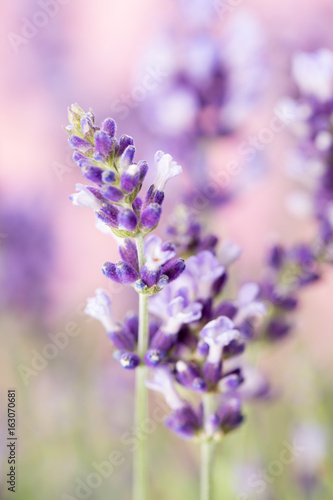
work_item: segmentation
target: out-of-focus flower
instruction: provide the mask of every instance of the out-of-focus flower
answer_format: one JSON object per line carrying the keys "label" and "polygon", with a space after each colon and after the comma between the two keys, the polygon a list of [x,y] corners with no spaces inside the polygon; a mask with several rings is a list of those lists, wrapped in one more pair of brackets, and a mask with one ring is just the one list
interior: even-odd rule
{"label": "out-of-focus flower", "polygon": [[9,307],[35,317],[39,320],[43,319],[50,303],[50,283],[55,265],[55,246],[52,222],[46,213],[39,210],[37,215],[36,208],[26,209],[3,204],[0,209],[0,307]]}

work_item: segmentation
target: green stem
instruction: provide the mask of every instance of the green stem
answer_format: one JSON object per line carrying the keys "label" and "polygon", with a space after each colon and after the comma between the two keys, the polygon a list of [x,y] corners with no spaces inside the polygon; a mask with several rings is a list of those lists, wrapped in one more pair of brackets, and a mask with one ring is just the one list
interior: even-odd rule
{"label": "green stem", "polygon": [[[213,500],[213,475],[214,457],[215,445],[214,441],[210,438],[206,438],[201,444],[201,456],[200,479],[200,500]],[[213,394],[208,393],[204,396],[203,400],[204,410],[204,419],[206,420],[211,412],[214,403]]]}
{"label": "green stem", "polygon": [[[133,470],[134,474],[133,483],[133,500],[147,500],[147,495],[148,477],[147,450],[145,440],[137,438],[137,447],[134,453]],[[135,427],[140,435],[144,423],[147,419],[148,413],[148,392],[145,384],[147,372],[147,368],[142,364],[135,369],[136,377],[135,412]],[[148,306],[148,295],[139,294],[139,322],[138,345],[138,354],[142,359],[148,348],[148,331],[149,327]],[[140,269],[145,262],[144,247],[144,239],[142,235],[138,235],[136,239]]]}
{"label": "green stem", "polygon": [[205,440],[201,445],[201,482],[200,489],[201,493],[200,496],[200,500],[213,500],[213,469],[214,447],[214,442],[211,440]]}

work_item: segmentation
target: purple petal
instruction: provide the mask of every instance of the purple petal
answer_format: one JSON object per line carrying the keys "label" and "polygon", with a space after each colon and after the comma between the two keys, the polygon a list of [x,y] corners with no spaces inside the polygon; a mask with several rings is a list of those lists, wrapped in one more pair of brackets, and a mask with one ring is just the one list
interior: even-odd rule
{"label": "purple petal", "polygon": [[120,244],[119,248],[119,252],[122,259],[129,264],[135,269],[138,270],[139,268],[138,256],[137,249],[135,244],[131,239],[127,238]]}
{"label": "purple petal", "polygon": [[103,157],[107,157],[111,151],[113,142],[112,139],[106,132],[102,131],[97,131],[94,136],[95,140],[95,146],[97,153],[101,154]]}
{"label": "purple petal", "polygon": [[141,223],[144,229],[153,229],[158,223],[160,219],[162,210],[160,205],[156,203],[152,203],[142,212],[141,217]]}
{"label": "purple petal", "polygon": [[74,135],[75,136],[71,136],[68,140],[69,145],[74,149],[78,149],[80,151],[84,153],[86,153],[91,149],[93,148],[92,144],[89,142],[79,137]]}
{"label": "purple petal", "polygon": [[136,270],[129,264],[125,262],[121,261],[116,264],[108,262],[104,263],[102,270],[103,274],[114,281],[118,283],[125,284],[130,284],[135,282],[138,278],[138,274]]}
{"label": "purple petal", "polygon": [[132,210],[124,208],[121,208],[118,217],[119,229],[127,230],[129,231],[133,231],[136,229],[137,225],[137,217],[135,213]]}
{"label": "purple petal", "polygon": [[115,121],[111,118],[106,118],[103,122],[102,126],[101,127],[102,131],[106,132],[110,137],[114,137],[116,132],[116,125]]}
{"label": "purple petal", "polygon": [[118,155],[121,156],[127,147],[134,144],[134,141],[132,137],[126,135],[122,135],[119,140],[119,144]]}
{"label": "purple petal", "polygon": [[103,188],[102,192],[106,199],[107,198],[109,201],[114,202],[118,202],[123,199],[123,195],[122,191],[114,186],[109,186],[105,188]]}
{"label": "purple petal", "polygon": [[168,276],[169,280],[169,282],[171,282],[178,278],[185,269],[186,265],[184,259],[178,258],[180,259],[175,259],[168,262],[164,265],[162,267],[162,273],[167,276]]}

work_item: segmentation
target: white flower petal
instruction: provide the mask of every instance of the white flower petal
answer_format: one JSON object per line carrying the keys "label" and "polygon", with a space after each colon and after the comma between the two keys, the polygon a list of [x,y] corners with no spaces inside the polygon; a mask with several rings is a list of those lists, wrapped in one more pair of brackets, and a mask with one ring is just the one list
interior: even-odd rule
{"label": "white flower petal", "polygon": [[170,154],[165,154],[161,151],[158,151],[155,155],[155,162],[157,171],[156,176],[154,183],[155,186],[158,191],[164,191],[165,185],[168,180],[178,175],[182,172],[182,167],[175,162]]}

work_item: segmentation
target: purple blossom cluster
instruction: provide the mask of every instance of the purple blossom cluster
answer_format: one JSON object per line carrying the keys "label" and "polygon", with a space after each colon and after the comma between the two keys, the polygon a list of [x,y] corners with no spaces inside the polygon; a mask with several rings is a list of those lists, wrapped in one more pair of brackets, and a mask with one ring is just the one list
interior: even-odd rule
{"label": "purple blossom cluster", "polygon": [[[198,25],[185,36],[175,32],[157,46],[156,54],[152,52],[150,60],[164,63],[165,77],[143,102],[140,108],[142,121],[153,135],[158,135],[163,138],[170,138],[174,141],[190,139],[192,146],[199,138],[215,137],[232,132],[241,124],[257,101],[265,78],[265,64],[262,47],[262,31],[255,19],[249,14],[236,14],[227,25],[222,36],[212,35],[212,26],[218,18],[214,12],[210,12],[208,25]],[[199,8],[201,20],[207,16],[208,11],[215,11],[213,5],[202,2]],[[187,21],[193,14],[194,7],[192,2],[188,5],[183,5],[184,15]],[[240,76],[246,74],[246,79]]]}
{"label": "purple blossom cluster", "polygon": [[298,53],[293,57],[292,72],[297,88],[297,94],[291,102],[296,118],[293,124],[293,132],[298,139],[296,152],[289,168],[290,173],[298,180],[302,187],[301,191],[294,191],[289,199],[290,208],[303,215],[314,217],[317,223],[317,233],[313,240],[308,243],[296,244],[288,249],[279,244],[272,246],[267,255],[267,264],[264,275],[260,282],[260,298],[270,302],[269,316],[259,337],[269,340],[277,340],[285,337],[292,330],[293,324],[289,314],[297,309],[299,302],[299,293],[302,288],[318,281],[322,276],[322,263],[333,262],[333,138],[332,128],[333,108],[333,53],[325,48],[312,53]]}
{"label": "purple blossom cluster", "polygon": [[[249,338],[249,324],[254,328],[266,314],[266,306],[258,297],[260,288],[254,283],[248,283],[241,287],[236,297],[232,301],[225,296],[228,279],[228,268],[239,256],[240,248],[233,244],[223,244],[218,252],[214,251],[216,240],[212,248],[200,251],[186,260],[186,268],[176,276],[171,275],[165,287],[149,299],[149,347],[141,358],[138,353],[138,319],[136,315],[128,315],[122,324],[113,319],[110,299],[104,291],[98,289],[96,297],[89,299],[86,312],[102,322],[116,349],[114,356],[124,369],[133,369],[143,363],[151,369],[151,376],[147,383],[148,387],[163,394],[172,412],[165,422],[171,429],[183,437],[199,439],[203,436],[216,439],[239,426],[243,420],[242,400],[266,396],[268,389],[266,379],[253,368],[246,366],[242,356]],[[148,261],[159,267],[157,274],[150,273],[158,287],[160,273],[166,273],[164,265],[175,268],[180,259],[175,259],[175,246],[163,243],[154,236],[148,236],[145,251]],[[128,261],[134,270],[137,265],[137,256],[129,240],[125,240]],[[208,395],[213,397],[213,405],[210,413],[204,417],[202,399]],[[133,273],[132,280],[140,280],[149,286],[142,267],[139,273]],[[190,223],[184,237],[190,244],[193,227]],[[198,248],[202,242],[196,225],[195,237]],[[123,247],[119,249],[125,261]],[[198,402],[194,405],[192,393]],[[152,259],[152,250],[157,257]],[[188,397],[183,397],[184,392],[188,392]]]}
{"label": "purple blossom cluster", "polygon": [[297,53],[294,57],[292,63],[292,72],[296,88],[296,95],[292,102],[295,112],[296,119],[293,127],[293,131],[298,141],[297,150],[289,169],[293,177],[297,179],[301,186],[300,190],[293,194],[290,200],[290,206],[299,212],[315,216],[319,224],[318,242],[327,248],[326,260],[332,261],[333,227],[333,136],[332,128],[333,110],[333,52],[327,49],[321,49],[314,52],[306,53]]}
{"label": "purple blossom cluster", "polygon": [[83,176],[95,185],[85,186],[80,184],[76,186],[77,193],[72,195],[71,199],[74,205],[88,207],[93,209],[99,222],[110,229],[118,237],[134,237],[139,233],[143,235],[147,234],[157,226],[161,215],[165,184],[168,180],[181,172],[181,167],[174,162],[171,156],[160,151],[155,154],[156,175],[154,183],[148,190],[144,198],[138,196],[149,167],[145,161],[134,162],[135,147],[132,137],[123,134],[118,141],[115,136],[116,132],[116,122],[110,118],[106,118],[100,127],[95,125],[95,119],[92,112],[85,113],[76,103],[69,108],[69,117],[70,125],[65,128],[69,135],[68,143],[74,150],[73,159],[81,169]]}
{"label": "purple blossom cluster", "polygon": [[319,263],[319,254],[315,246],[311,244],[297,244],[288,249],[278,243],[270,248],[267,254],[267,260],[263,278],[259,281],[260,292],[259,297],[270,304],[268,318],[259,334],[259,338],[271,341],[280,340],[290,333],[294,325],[291,313],[295,312],[299,305],[299,293],[305,287],[318,281],[321,277],[322,272]]}
{"label": "purple blossom cluster", "polygon": [[160,291],[169,282],[173,281],[184,271],[185,267],[183,258],[175,258],[175,252],[174,245],[168,242],[163,243],[161,239],[154,235],[148,235],[144,243],[145,264],[140,267],[137,249],[135,244],[131,239],[127,238],[120,244],[119,249],[120,254],[123,260],[115,264],[110,262],[105,263],[102,270],[105,275],[112,280],[118,283],[125,284],[133,284],[136,290],[140,293],[147,293],[151,295]]}
{"label": "purple blossom cluster", "polygon": [[[3,203],[0,209],[0,260],[1,264],[0,275],[0,308],[7,307],[33,317],[35,320],[42,321],[50,303],[51,288],[50,284],[52,271],[55,267],[54,240],[53,230],[48,217],[36,214],[35,203],[33,208],[13,206]],[[39,205],[43,204],[39,200]]]}

